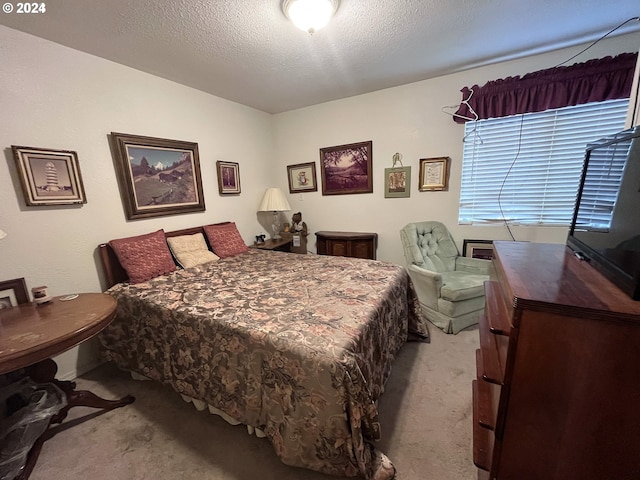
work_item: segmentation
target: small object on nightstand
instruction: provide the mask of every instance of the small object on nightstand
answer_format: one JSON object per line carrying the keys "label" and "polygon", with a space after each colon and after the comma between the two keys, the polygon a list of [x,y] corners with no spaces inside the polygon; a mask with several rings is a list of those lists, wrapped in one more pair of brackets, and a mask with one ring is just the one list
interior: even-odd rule
{"label": "small object on nightstand", "polygon": [[307,243],[308,229],[306,223],[302,219],[302,215],[300,211],[293,214],[292,223],[290,230],[292,234],[292,242],[291,252],[295,253],[306,254],[307,252]]}

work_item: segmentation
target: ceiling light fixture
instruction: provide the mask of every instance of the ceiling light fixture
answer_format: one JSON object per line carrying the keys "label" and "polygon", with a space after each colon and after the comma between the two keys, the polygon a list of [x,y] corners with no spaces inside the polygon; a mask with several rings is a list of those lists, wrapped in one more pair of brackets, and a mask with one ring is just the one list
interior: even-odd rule
{"label": "ceiling light fixture", "polygon": [[337,9],[339,4],[339,0],[283,0],[282,5],[283,12],[294,24],[294,25],[302,30],[312,34],[326,26]]}

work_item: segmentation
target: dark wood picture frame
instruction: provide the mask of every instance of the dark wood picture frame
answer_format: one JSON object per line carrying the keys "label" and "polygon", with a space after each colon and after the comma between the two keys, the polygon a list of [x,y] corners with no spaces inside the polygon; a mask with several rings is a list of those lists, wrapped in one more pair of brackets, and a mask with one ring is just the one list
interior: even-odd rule
{"label": "dark wood picture frame", "polygon": [[372,141],[355,143],[325,148],[320,148],[320,163],[322,182],[322,195],[373,193],[372,156]]}
{"label": "dark wood picture frame", "polygon": [[11,307],[30,302],[29,295],[24,277],[0,282],[0,310]]}
{"label": "dark wood picture frame", "polygon": [[115,166],[123,202],[128,220],[204,211],[205,208],[197,143],[112,132],[111,136]]}
{"label": "dark wood picture frame", "polygon": [[20,146],[12,146],[13,155],[16,162],[26,206],[35,206],[68,205],[87,203],[76,151],[60,150]]}
{"label": "dark wood picture frame", "polygon": [[448,183],[450,164],[450,157],[438,157],[434,158],[420,159],[419,184],[419,191],[446,191],[448,188]]}
{"label": "dark wood picture frame", "polygon": [[311,163],[306,163],[291,165],[287,165],[287,170],[289,190],[292,194],[297,193],[318,191],[317,183],[316,168],[315,162],[309,162]]}
{"label": "dark wood picture frame", "polygon": [[234,162],[218,161],[216,163],[218,182],[218,186],[220,195],[239,195],[241,192],[239,164]]}
{"label": "dark wood picture frame", "polygon": [[485,259],[492,260],[494,255],[493,240],[464,239],[463,242],[463,250],[462,254],[464,257]]}

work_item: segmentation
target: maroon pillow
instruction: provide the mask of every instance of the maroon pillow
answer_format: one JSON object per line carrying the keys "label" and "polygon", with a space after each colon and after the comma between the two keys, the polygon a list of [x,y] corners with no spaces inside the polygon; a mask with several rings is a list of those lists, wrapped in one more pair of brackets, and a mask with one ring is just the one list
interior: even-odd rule
{"label": "maroon pillow", "polygon": [[140,283],[151,279],[159,275],[169,273],[176,270],[176,266],[169,250],[163,229],[152,233],[119,239],[109,241],[109,244],[113,249],[119,259],[120,263],[127,273],[131,283]]}
{"label": "maroon pillow", "polygon": [[203,227],[208,239],[210,245],[215,254],[222,258],[236,255],[248,251],[248,247],[244,242],[237,229],[235,223],[231,222],[230,223],[215,225],[208,225]]}

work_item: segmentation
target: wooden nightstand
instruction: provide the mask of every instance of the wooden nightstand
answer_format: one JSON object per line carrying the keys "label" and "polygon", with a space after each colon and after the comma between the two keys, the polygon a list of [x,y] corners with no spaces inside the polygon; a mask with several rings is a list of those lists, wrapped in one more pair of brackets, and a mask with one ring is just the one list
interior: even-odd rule
{"label": "wooden nightstand", "polygon": [[254,244],[250,247],[254,248],[266,250],[273,250],[277,251],[290,252],[291,250],[292,238],[282,238],[280,239],[270,239],[261,244]]}

